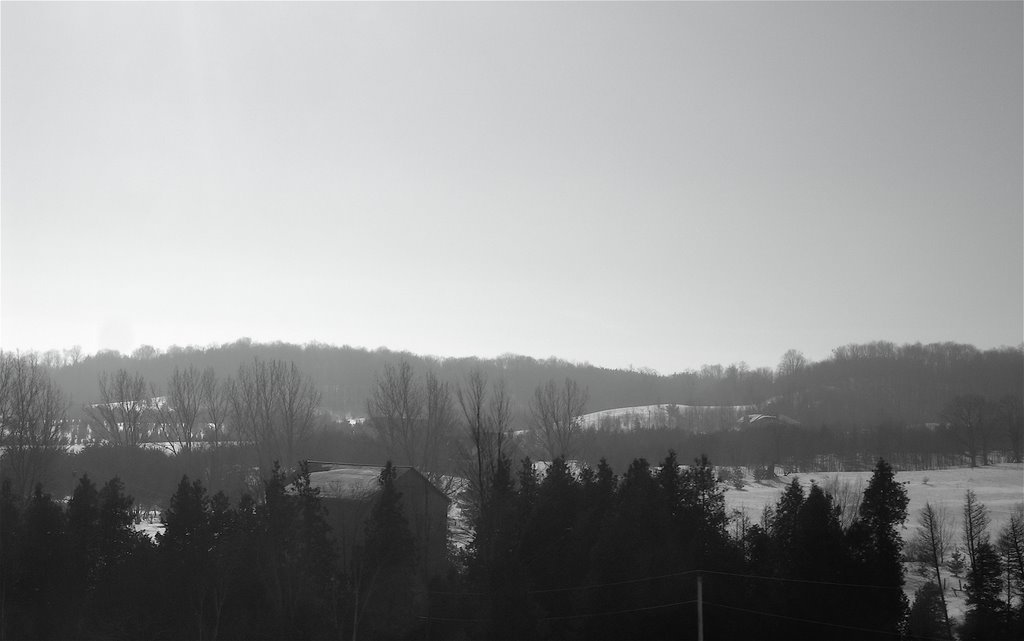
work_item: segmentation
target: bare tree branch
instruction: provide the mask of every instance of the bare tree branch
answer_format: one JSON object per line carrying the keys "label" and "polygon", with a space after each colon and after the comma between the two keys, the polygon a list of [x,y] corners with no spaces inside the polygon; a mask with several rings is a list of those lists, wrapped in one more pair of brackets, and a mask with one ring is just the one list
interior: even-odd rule
{"label": "bare tree branch", "polygon": [[574,380],[566,378],[563,386],[560,390],[554,380],[549,380],[547,384],[537,387],[530,405],[530,410],[535,430],[541,438],[550,460],[557,457],[570,458],[572,454],[572,446],[582,428],[581,419],[590,396],[586,390],[582,390]]}
{"label": "bare tree branch", "polygon": [[143,433],[144,421],[150,411],[150,398],[146,382],[140,374],[130,374],[126,369],[119,369],[112,377],[106,372],[99,373],[98,379],[100,402],[85,408],[86,413],[96,422],[99,429],[105,432],[107,439],[114,444],[130,447],[137,447],[147,435]]}
{"label": "bare tree branch", "polygon": [[69,403],[65,395],[50,377],[46,366],[40,363],[35,355],[18,357],[0,353],[0,443],[3,447],[4,468],[11,471],[14,491],[26,497],[36,484],[46,481],[58,453],[66,450],[67,440],[63,433]]}

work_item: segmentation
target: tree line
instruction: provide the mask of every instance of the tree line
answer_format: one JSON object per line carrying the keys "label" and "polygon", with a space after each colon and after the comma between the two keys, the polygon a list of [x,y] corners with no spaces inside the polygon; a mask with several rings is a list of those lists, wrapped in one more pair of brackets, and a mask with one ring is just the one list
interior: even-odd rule
{"label": "tree line", "polygon": [[362,416],[376,375],[389,363],[404,359],[420,372],[431,368],[444,383],[455,384],[477,369],[488,377],[505,379],[515,414],[524,415],[536,388],[550,380],[572,379],[590,394],[589,410],[671,403],[690,405],[763,405],[770,411],[795,417],[807,425],[858,426],[888,421],[913,425],[937,421],[945,403],[956,395],[976,394],[995,399],[1024,390],[1024,353],[1021,346],[984,350],[958,343],[911,344],[903,345],[881,342],[837,347],[829,357],[814,363],[792,349],[781,357],[778,367],[750,367],[745,364],[705,365],[697,369],[663,375],[646,368],[613,369],[555,359],[538,359],[510,354],[491,359],[430,357],[398,352],[319,344],[256,343],[244,338],[234,343],[205,347],[172,347],[162,352],[146,345],[127,355],[107,350],[91,355],[51,352],[40,356],[40,361],[53,371],[60,388],[80,405],[95,398],[95,382],[100,373],[124,369],[141,374],[148,381],[167,381],[176,367],[210,368],[226,377],[254,359],[294,363],[316,383],[324,408],[339,416]]}
{"label": "tree line", "polygon": [[[922,527],[905,554],[900,533],[908,512],[906,492],[885,460],[879,460],[851,518],[844,518],[836,496],[815,483],[806,488],[795,478],[757,520],[726,512],[720,480],[706,457],[683,467],[671,451],[657,466],[636,458],[620,477],[605,463],[575,471],[559,456],[541,475],[527,458],[515,468],[507,456],[499,456],[470,514],[475,534],[468,548],[452,550],[448,572],[427,581],[415,573],[417,548],[400,505],[389,463],[380,476],[382,491],[365,526],[367,544],[346,564],[341,562],[317,492],[304,468],[292,476],[273,468],[257,496],[246,495],[234,504],[222,493],[210,496],[200,480],[181,479],[163,516],[165,531],[152,540],[134,530],[133,502],[115,477],[100,488],[83,476],[66,504],[36,490],[28,500],[17,497],[5,481],[0,497],[0,628],[5,638],[194,638],[198,639],[323,638],[696,638],[699,615],[705,638],[818,639],[1009,639],[1024,633],[1022,554],[1024,550],[1024,510],[1018,510],[995,542],[988,535],[985,509],[970,492],[964,505],[963,558],[948,554],[954,538],[947,519],[927,505],[918,516]],[[944,606],[942,571],[964,574],[969,606],[963,621],[951,621]],[[904,594],[904,559],[913,557],[934,574],[910,604]]]}
{"label": "tree line", "polygon": [[[623,468],[636,455],[652,458],[671,448],[689,458],[705,452],[724,465],[764,468],[770,477],[779,465],[789,471],[868,469],[877,455],[909,469],[985,464],[998,452],[999,460],[1020,461],[1024,425],[1019,396],[1009,395],[993,400],[973,393],[948,398],[936,423],[916,425],[885,421],[868,426],[816,425],[776,420],[751,424],[740,429],[682,430],[667,425],[640,430],[584,429],[580,417],[592,407],[592,391],[573,378],[549,379],[535,386],[520,411],[507,378],[476,369],[452,383],[437,368],[418,368],[410,358],[386,362],[374,375],[361,412],[366,421],[355,428],[326,410],[319,384],[292,361],[251,359],[226,377],[192,364],[174,367],[162,385],[147,379],[142,373],[123,368],[98,373],[91,401],[83,406],[83,420],[73,420],[74,404],[59,384],[60,373],[34,355],[19,356],[0,354],[0,443],[3,447],[2,474],[11,478],[14,491],[25,497],[38,482],[66,497],[83,471],[101,477],[120,475],[134,493],[145,501],[163,501],[178,474],[186,474],[235,497],[256,487],[274,459],[293,466],[300,458],[315,458],[374,464],[387,460],[416,467],[446,492],[454,490],[454,477],[470,479],[474,492],[483,487],[482,472],[493,470],[498,453],[547,461],[561,455],[595,465],[602,457]],[[797,354],[787,354],[779,368],[784,377],[798,376],[807,365]],[[76,442],[107,443],[111,451],[93,447],[69,457],[68,446]],[[156,444],[176,455],[168,462],[143,451]]]}

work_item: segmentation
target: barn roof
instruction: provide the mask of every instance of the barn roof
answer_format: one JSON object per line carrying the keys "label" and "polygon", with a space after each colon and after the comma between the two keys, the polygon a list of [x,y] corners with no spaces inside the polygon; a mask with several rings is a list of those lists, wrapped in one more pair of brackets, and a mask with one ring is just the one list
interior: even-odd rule
{"label": "barn roof", "polygon": [[[321,497],[364,500],[370,498],[380,490],[379,478],[384,466],[359,465],[313,461],[309,461],[310,469],[317,469],[310,472],[310,486],[319,489]],[[394,466],[396,480],[411,475],[418,478],[422,484],[431,489],[447,501],[447,497],[416,469],[408,466]]]}

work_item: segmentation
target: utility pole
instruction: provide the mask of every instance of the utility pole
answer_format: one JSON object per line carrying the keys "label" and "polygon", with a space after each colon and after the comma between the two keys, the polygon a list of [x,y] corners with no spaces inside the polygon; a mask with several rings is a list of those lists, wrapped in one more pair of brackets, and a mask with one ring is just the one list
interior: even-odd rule
{"label": "utility pole", "polygon": [[697,641],[704,641],[703,630],[703,615],[702,592],[702,576],[698,571],[697,578],[697,627],[698,625],[697,634]]}

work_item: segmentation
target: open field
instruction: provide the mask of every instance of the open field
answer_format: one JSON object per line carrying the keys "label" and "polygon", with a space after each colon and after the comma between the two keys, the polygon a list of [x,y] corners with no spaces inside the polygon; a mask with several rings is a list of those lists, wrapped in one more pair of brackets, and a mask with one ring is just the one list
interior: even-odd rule
{"label": "open field", "polygon": [[[898,472],[895,479],[904,483],[909,498],[908,518],[901,535],[906,543],[916,536],[918,514],[926,503],[947,508],[955,522],[956,542],[960,541],[962,504],[966,490],[971,489],[989,509],[991,520],[990,533],[994,540],[1001,529],[1008,521],[1015,505],[1024,502],[1024,464],[1001,464],[976,468],[957,468],[938,470]],[[797,474],[781,477],[779,481],[749,484],[741,491],[730,488],[725,495],[727,509],[741,509],[756,523],[764,506],[774,504],[778,499],[784,486],[797,476],[805,487],[813,481],[821,485],[838,476],[840,483],[846,482],[866,488],[871,472],[840,472]],[[965,597],[960,580],[945,571],[943,575],[947,591],[946,595],[950,616],[962,620],[966,607]],[[911,601],[916,590],[928,580],[916,572],[916,563],[906,563],[905,593]]]}
{"label": "open field", "polygon": [[[988,508],[991,516],[991,531],[994,537],[1007,521],[1015,505],[1024,501],[1024,464],[1001,464],[975,468],[956,468],[936,470],[897,472],[896,479],[904,483],[909,499],[908,518],[903,535],[905,541],[913,536],[918,512],[927,502],[937,507],[945,506],[955,518],[959,529],[960,514],[966,490],[972,489]],[[762,508],[777,501],[783,488],[795,477],[806,487],[813,481],[821,485],[838,476],[840,482],[860,483],[864,488],[871,476],[871,471],[857,472],[809,473],[783,476],[777,481],[749,484],[742,490],[729,489],[725,495],[727,509],[741,509],[754,521],[759,518]]]}

